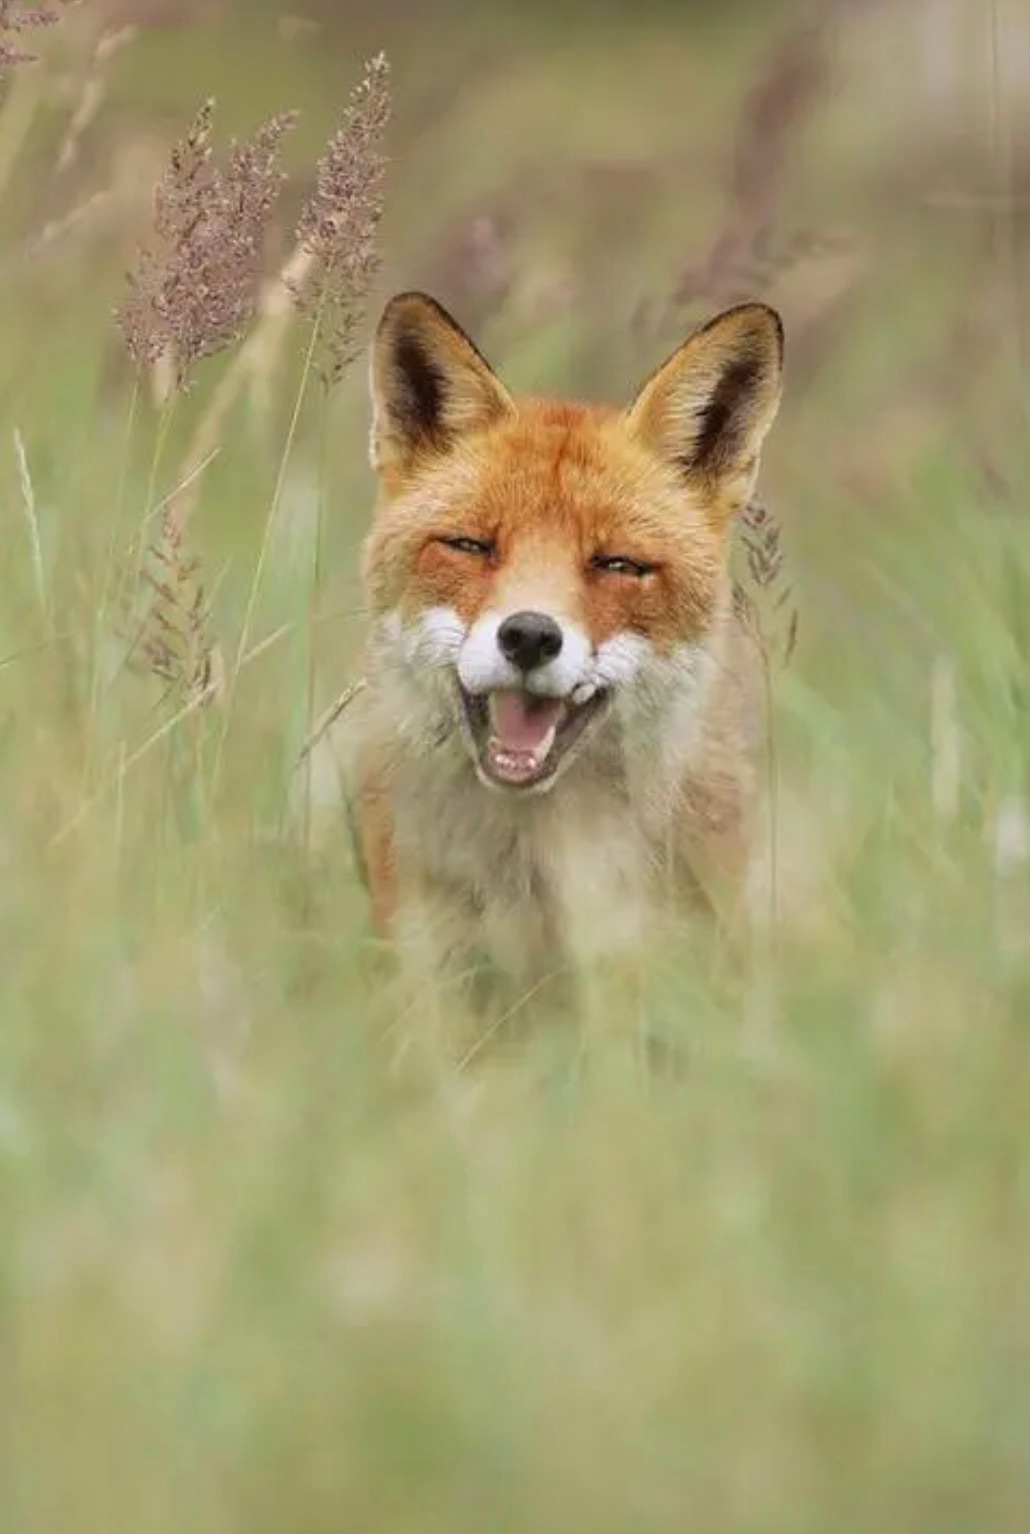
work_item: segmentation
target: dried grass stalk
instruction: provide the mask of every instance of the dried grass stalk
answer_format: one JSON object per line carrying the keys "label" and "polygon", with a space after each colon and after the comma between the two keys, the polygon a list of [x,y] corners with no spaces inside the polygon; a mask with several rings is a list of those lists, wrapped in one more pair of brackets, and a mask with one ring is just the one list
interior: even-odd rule
{"label": "dried grass stalk", "polygon": [[55,168],[59,175],[65,173],[76,163],[84,137],[96,119],[106,98],[112,62],[122,50],[135,40],[138,30],[135,26],[129,25],[103,31],[96,42],[79,98],[58,151]]}
{"label": "dried grass stalk", "polygon": [[214,106],[210,101],[200,111],[185,139],[174,148],[168,168],[155,193],[155,245],[142,253],[118,319],[129,355],[140,368],[170,362],[176,387],[182,392],[189,387],[192,372],[199,360],[218,353],[238,339],[254,316],[262,273],[265,232],[284,180],[279,164],[282,141],[296,118],[291,112],[275,116],[248,141],[233,146],[224,170],[215,163],[211,142]]}
{"label": "dried grass stalk", "polygon": [[798,134],[833,86],[836,30],[852,13],[866,19],[881,0],[825,0],[791,26],[774,48],[740,106],[724,217],[708,249],[681,270],[672,298],[673,307],[700,302],[733,302],[760,294],[789,271],[823,257],[847,252],[851,242],[840,236],[805,230],[785,236],[776,228],[791,151]]}
{"label": "dried grass stalk", "polygon": [[736,609],[757,639],[767,666],[776,658],[785,666],[792,658],[798,637],[799,613],[793,599],[793,588],[785,573],[785,561],[781,528],[775,516],[760,502],[752,499],[740,513],[739,524],[749,583],[736,582],[734,589]]}
{"label": "dried grass stalk", "polygon": [[[59,13],[50,7],[33,7],[25,8],[11,0],[0,0],[0,31],[21,33],[55,25],[60,19]],[[0,40],[0,74],[5,69],[18,64],[36,62],[35,55],[15,45]]]}
{"label": "dried grass stalk", "polygon": [[318,326],[315,364],[325,385],[334,384],[358,354],[367,299],[379,266],[377,232],[382,213],[385,160],[381,146],[390,114],[390,68],[382,53],[367,64],[363,78],[353,92],[340,127],[327,146],[317,168],[315,191],[302,212],[297,231],[298,246],[309,256],[305,272],[292,289],[298,308]]}
{"label": "dried grass stalk", "polygon": [[148,548],[141,572],[142,611],[134,619],[135,640],[129,662],[133,669],[161,678],[179,705],[206,704],[222,696],[224,674],[220,649],[211,634],[209,601],[198,558],[189,554],[173,516],[166,510],[162,516],[159,537]]}

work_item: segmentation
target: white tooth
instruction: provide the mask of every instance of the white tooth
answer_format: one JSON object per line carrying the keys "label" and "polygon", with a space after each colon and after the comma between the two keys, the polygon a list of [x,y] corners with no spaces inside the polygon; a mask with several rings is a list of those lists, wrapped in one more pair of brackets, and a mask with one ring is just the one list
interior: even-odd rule
{"label": "white tooth", "polygon": [[596,685],[590,681],[584,681],[576,686],[573,690],[570,696],[572,701],[576,706],[580,706],[589,700],[596,690]]}
{"label": "white tooth", "polygon": [[547,734],[533,752],[534,765],[539,766],[545,761],[553,746],[556,734],[556,727],[552,725]]}

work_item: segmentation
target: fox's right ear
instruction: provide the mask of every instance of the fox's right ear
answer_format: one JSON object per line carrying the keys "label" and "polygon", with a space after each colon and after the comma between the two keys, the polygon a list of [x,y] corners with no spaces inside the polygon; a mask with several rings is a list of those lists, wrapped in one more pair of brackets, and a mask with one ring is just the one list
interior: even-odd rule
{"label": "fox's right ear", "polygon": [[514,410],[513,401],[478,350],[442,306],[422,293],[404,293],[390,300],[379,323],[372,350],[371,383],[373,414],[371,457],[375,470],[405,469],[419,456],[443,453],[463,434],[482,430]]}

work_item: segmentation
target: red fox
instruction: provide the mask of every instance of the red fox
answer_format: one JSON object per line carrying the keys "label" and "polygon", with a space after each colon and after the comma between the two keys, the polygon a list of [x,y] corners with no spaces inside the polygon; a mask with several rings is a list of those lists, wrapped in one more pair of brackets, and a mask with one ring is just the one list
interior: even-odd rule
{"label": "red fox", "polygon": [[783,329],[777,313],[756,302],[728,310],[697,331],[655,373],[627,410],[511,395],[455,321],[432,298],[407,292],[387,304],[372,348],[372,455],[381,493],[363,561],[370,620],[364,691],[355,727],[358,827],[378,929],[401,942],[418,938],[438,964],[467,971],[481,964],[529,983],[565,963],[639,950],[668,917],[739,891],[749,860],[761,711],[758,650],[734,604],[727,559],[731,521],[753,492],[761,447],[782,393]]}

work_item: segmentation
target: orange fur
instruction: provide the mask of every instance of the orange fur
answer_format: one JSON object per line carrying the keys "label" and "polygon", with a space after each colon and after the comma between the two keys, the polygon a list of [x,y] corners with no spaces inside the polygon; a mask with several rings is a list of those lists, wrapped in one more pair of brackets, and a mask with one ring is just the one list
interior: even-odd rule
{"label": "orange fur", "polygon": [[[594,949],[639,946],[662,915],[721,883],[738,885],[747,866],[757,718],[756,657],[732,606],[727,564],[730,521],[752,490],[761,445],[779,398],[782,339],[777,317],[758,304],[731,311],[697,333],[661,368],[627,411],[541,399],[513,399],[452,320],[429,299],[405,294],[386,308],[373,355],[373,456],[382,492],[365,553],[364,574],[373,620],[357,746],[360,817],[378,927],[399,936],[419,928],[438,962],[483,960],[524,975]],[[566,641],[546,688],[572,718],[581,695],[595,699],[597,718],[539,794],[500,789],[476,766],[476,740],[461,723],[462,689],[484,702],[512,681],[468,681],[504,664],[490,647],[493,616],[527,612],[557,616]]]}

